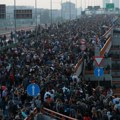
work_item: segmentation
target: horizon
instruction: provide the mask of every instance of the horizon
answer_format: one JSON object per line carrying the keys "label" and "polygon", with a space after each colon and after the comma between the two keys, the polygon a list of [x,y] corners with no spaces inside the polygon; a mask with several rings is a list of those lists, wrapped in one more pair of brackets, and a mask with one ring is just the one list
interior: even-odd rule
{"label": "horizon", "polygon": [[[75,4],[75,5],[77,8],[81,8],[81,6],[82,6],[83,9],[86,8],[88,7],[86,6],[98,6],[98,4],[101,8],[103,5],[102,4],[102,0],[96,1],[98,0],[83,0],[79,1],[77,0],[52,0],[52,9],[61,9],[61,2],[62,1],[62,3],[69,2],[69,1]],[[27,0],[26,1],[22,0],[16,0],[16,6],[26,6],[35,7],[35,0],[34,1],[32,0],[27,1]],[[47,1],[49,2],[44,1],[40,1],[36,0],[37,4],[37,8],[50,9],[50,4],[51,0]],[[14,6],[14,0],[1,0],[2,5],[3,4],[6,4],[6,6]],[[77,7],[76,5],[76,1],[77,1]],[[82,5],[81,5],[81,1],[82,1],[82,4]]]}

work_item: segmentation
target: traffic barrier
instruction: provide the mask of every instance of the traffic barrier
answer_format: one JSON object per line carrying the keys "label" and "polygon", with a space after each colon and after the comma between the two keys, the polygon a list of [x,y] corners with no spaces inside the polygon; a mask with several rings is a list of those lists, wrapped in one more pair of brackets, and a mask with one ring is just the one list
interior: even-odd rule
{"label": "traffic barrier", "polygon": [[111,35],[113,30],[113,27],[112,27],[102,36],[107,39],[108,39],[109,35]]}
{"label": "traffic barrier", "polygon": [[[26,30],[31,30],[35,29],[35,26],[31,26],[33,27],[25,27],[19,28],[15,31]],[[12,32],[8,32],[0,34],[0,36],[6,35],[7,36]]]}
{"label": "traffic barrier", "polygon": [[104,45],[100,52],[100,56],[104,56],[105,53],[108,53],[111,47],[112,43],[111,40],[112,42],[112,37],[109,37],[105,44]]}
{"label": "traffic barrier", "polygon": [[33,112],[26,118],[23,120],[31,120],[31,115],[35,115],[34,116],[38,113],[37,108],[34,108]]}
{"label": "traffic barrier", "polygon": [[[108,53],[111,47],[112,43],[111,44],[112,37],[108,37],[112,35],[112,33],[113,27],[112,27],[102,36],[107,39],[108,39],[104,45],[100,52],[100,56],[104,56],[105,53]],[[82,71],[83,58],[81,58],[75,66],[75,71],[74,71],[78,77]]]}
{"label": "traffic barrier", "polygon": [[[43,108],[42,111],[42,113],[51,117],[54,118],[61,120],[67,120],[65,119],[70,120],[77,120],[77,119],[64,115],[49,109],[45,108]],[[35,116],[38,112],[36,107],[33,112],[34,113],[30,113]],[[28,116],[28,117],[23,120],[31,120],[31,115]]]}
{"label": "traffic barrier", "polygon": [[83,59],[82,57],[75,66],[74,74],[75,73],[78,77],[82,71]]}
{"label": "traffic barrier", "polygon": [[53,117],[54,118],[56,118],[60,120],[67,120],[65,119],[70,120],[77,120],[77,119],[64,115],[59,113],[46,108],[43,108],[43,113],[47,114]]}
{"label": "traffic barrier", "polygon": [[[85,70],[85,74],[94,74],[94,71],[92,70],[89,71]],[[104,70],[104,74],[109,74],[109,70]]]}

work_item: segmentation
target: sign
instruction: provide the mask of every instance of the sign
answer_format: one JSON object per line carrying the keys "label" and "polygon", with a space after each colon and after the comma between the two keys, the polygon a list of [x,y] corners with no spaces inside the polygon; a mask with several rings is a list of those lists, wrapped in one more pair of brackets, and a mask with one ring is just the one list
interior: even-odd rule
{"label": "sign", "polygon": [[85,39],[81,39],[80,42],[81,45],[86,44],[86,40]]}
{"label": "sign", "polygon": [[38,85],[34,83],[29,85],[28,84],[27,90],[27,94],[34,97],[38,95],[40,93],[40,89]]}
{"label": "sign", "polygon": [[95,67],[94,74],[96,77],[100,77],[103,76],[104,72],[103,68],[96,68]]}
{"label": "sign", "polygon": [[80,49],[83,51],[87,50],[86,49],[86,45],[80,45]]}
{"label": "sign", "polygon": [[4,4],[0,4],[0,19],[5,19],[6,17],[6,5]]}
{"label": "sign", "polygon": [[109,10],[114,9],[114,3],[106,3],[106,9],[111,9]]}
{"label": "sign", "polygon": [[96,10],[100,9],[100,6],[94,6],[94,10]]}
{"label": "sign", "polygon": [[80,42],[80,48],[82,51],[86,50],[86,40],[85,39],[81,39]]}
{"label": "sign", "polygon": [[27,9],[21,10],[23,9],[17,9],[19,10],[14,10],[14,18],[17,19],[32,19],[32,10],[31,9]]}
{"label": "sign", "polygon": [[88,6],[88,9],[91,10],[94,8],[92,6]]}
{"label": "sign", "polygon": [[102,63],[103,59],[103,57],[101,56],[95,56],[94,59],[95,61],[98,66]]}

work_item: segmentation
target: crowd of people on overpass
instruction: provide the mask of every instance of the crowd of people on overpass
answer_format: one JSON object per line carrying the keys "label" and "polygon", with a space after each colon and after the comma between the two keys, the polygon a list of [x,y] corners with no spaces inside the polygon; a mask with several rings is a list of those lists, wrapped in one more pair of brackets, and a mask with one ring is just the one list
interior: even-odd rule
{"label": "crowd of people on overpass", "polygon": [[[28,116],[34,117],[32,113],[33,110],[36,106],[39,112],[43,107],[45,107],[63,114],[72,117],[76,118],[79,120],[120,120],[119,112],[120,114],[120,100],[116,95],[115,98],[112,97],[113,93],[110,88],[106,89],[100,86],[93,87],[91,82],[89,80],[88,82],[83,79],[81,74],[79,79],[74,73],[74,67],[80,58],[87,58],[88,64],[94,55],[94,48],[97,44],[101,48],[107,40],[101,36],[113,25],[113,21],[114,15],[95,15],[91,16],[83,16],[79,19],[68,21],[63,23],[53,24],[49,26],[45,25],[44,27],[38,26],[35,31],[18,31],[15,36],[11,31],[11,38],[7,41],[12,41],[6,44],[5,40],[8,39],[6,36],[0,36],[0,45],[7,48],[0,51],[0,83],[1,87],[0,92],[0,119],[7,120],[22,120]],[[40,94],[36,97],[32,97],[27,94],[26,87],[31,83],[35,83],[39,85],[41,89]],[[84,38],[87,42],[87,48],[85,51],[81,51],[80,46],[80,40]],[[12,44],[16,40],[18,41],[16,47],[8,48],[7,46]]]}

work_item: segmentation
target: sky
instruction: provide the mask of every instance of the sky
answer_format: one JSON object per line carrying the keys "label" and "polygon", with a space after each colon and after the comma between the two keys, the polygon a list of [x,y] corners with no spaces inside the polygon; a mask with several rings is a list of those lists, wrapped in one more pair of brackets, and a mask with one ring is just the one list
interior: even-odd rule
{"label": "sky", "polygon": [[[102,0],[67,0],[62,0],[62,2],[70,1],[74,3],[76,3],[76,1],[77,1],[77,8],[80,8],[81,6],[81,1],[82,1],[82,8],[85,8],[85,6],[92,6],[97,5],[95,6],[100,5],[102,8]],[[29,6],[35,6],[35,0],[16,0],[16,5],[17,5],[24,6],[22,5]],[[37,2],[37,8],[48,8],[49,10],[50,6],[50,2],[51,0],[36,0]],[[61,7],[61,0],[52,0],[52,7],[54,9],[60,9]],[[0,0],[0,4],[13,5],[14,5],[14,0]]]}

